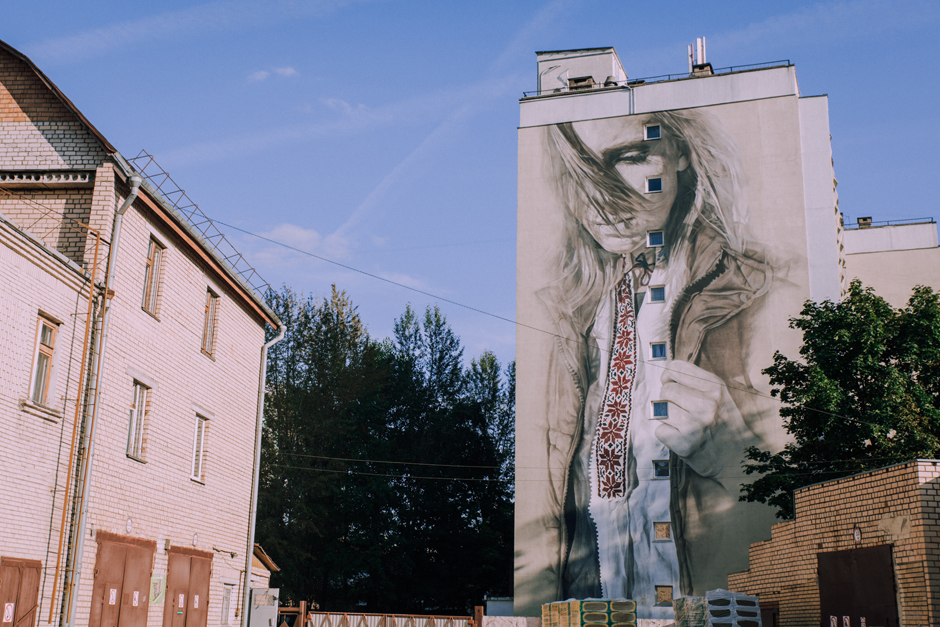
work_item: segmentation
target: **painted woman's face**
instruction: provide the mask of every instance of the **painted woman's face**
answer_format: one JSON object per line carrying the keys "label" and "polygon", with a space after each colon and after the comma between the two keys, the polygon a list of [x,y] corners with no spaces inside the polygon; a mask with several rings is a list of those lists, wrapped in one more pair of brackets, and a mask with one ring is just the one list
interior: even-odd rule
{"label": "painted woman's face", "polygon": [[[688,166],[688,159],[681,151],[676,140],[661,126],[661,139],[645,139],[645,127],[659,123],[650,116],[634,116],[572,125],[582,142],[598,156],[606,169],[605,178],[625,187],[623,196],[629,200],[611,204],[599,210],[592,207],[578,218],[602,248],[614,253],[626,254],[645,247],[647,232],[662,229],[674,204],[677,194],[677,174]],[[630,206],[622,206],[625,201]]]}

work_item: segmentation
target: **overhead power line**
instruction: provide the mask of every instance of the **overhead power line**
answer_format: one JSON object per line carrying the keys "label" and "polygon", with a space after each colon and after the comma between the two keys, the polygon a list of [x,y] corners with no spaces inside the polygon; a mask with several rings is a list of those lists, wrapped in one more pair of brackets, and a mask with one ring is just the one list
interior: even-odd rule
{"label": "overhead power line", "polygon": [[[560,339],[566,342],[578,342],[578,340],[544,329],[523,323],[519,321],[425,291],[328,258],[290,245],[285,243],[221,221],[213,218],[213,222],[276,245],[371,278],[444,302],[487,316]],[[763,393],[755,389],[730,385],[719,379],[718,384],[723,387],[768,399],[777,400],[774,396]],[[810,411],[836,418],[854,421],[871,426],[882,426],[875,423],[857,419],[816,408],[805,407]],[[646,365],[667,371],[676,372],[665,363],[647,360],[638,356],[638,360]],[[713,382],[713,380],[695,376],[684,372],[683,376],[694,378],[704,381]]]}

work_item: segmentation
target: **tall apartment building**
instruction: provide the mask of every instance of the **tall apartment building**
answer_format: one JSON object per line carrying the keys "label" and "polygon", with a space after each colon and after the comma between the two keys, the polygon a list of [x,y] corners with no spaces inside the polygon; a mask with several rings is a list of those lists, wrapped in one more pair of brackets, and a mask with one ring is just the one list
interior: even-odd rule
{"label": "tall apartment building", "polygon": [[744,447],[779,449],[787,439],[767,379],[759,372],[772,363],[775,349],[795,356],[802,338],[787,325],[806,300],[838,299],[848,282],[830,146],[827,97],[801,95],[794,66],[787,62],[714,71],[700,53],[685,74],[630,81],[613,47],[538,53],[537,90],[521,99],[518,141],[517,391],[515,537],[515,614],[537,617],[540,603],[574,597],[633,598],[641,619],[670,619],[673,598],[727,587],[728,573],[746,570],[750,543],[768,538],[774,519],[772,508],[738,501]]}
{"label": "tall apartment building", "polygon": [[148,157],[127,161],[30,60],[0,41],[0,310],[3,320],[0,342],[0,601],[4,625],[184,626],[228,625],[238,623],[247,580],[252,571],[252,539],[266,334],[273,335],[282,325],[244,272],[235,271],[232,251],[220,252],[223,242],[204,220],[197,229],[180,207],[180,195],[165,197],[166,181]]}

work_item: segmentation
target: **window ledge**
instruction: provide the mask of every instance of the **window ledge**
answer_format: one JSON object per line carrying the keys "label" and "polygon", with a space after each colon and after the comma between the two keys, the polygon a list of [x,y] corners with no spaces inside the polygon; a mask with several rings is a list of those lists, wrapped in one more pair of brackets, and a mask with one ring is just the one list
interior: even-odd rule
{"label": "window ledge", "polygon": [[64,417],[61,411],[40,405],[26,399],[20,399],[19,406],[23,412],[36,416],[53,423],[57,423]]}
{"label": "window ledge", "polygon": [[205,481],[191,476],[190,478],[191,482],[195,483],[199,485],[205,485]]}
{"label": "window ledge", "polygon": [[201,349],[201,353],[212,361],[215,362],[216,360],[216,356],[215,358],[214,354],[208,352],[203,349]]}
{"label": "window ledge", "polygon": [[142,464],[146,464],[147,462],[143,458],[130,454],[126,454],[126,457],[131,460]]}
{"label": "window ledge", "polygon": [[141,307],[141,310],[157,321],[159,322],[161,321],[159,317],[156,313],[152,312],[144,307]]}

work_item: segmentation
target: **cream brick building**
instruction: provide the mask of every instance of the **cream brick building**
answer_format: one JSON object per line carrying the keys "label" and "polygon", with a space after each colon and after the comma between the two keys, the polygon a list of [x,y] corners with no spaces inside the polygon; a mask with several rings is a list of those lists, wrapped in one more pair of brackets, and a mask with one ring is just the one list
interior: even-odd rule
{"label": "cream brick building", "polygon": [[[184,215],[148,181],[147,162],[132,167],[29,59],[0,41],[0,343],[0,612],[18,627],[38,625],[223,625],[240,623],[246,568],[251,568],[253,494],[266,334],[278,330],[281,324],[259,295],[260,282],[246,280]],[[255,573],[253,585],[267,585],[263,569]]]}
{"label": "cream brick building", "polygon": [[[827,625],[834,614],[839,627],[848,614],[848,625],[903,625],[909,627],[927,627],[940,623],[940,460],[917,460],[806,487],[795,492],[795,519],[774,525],[771,540],[751,545],[749,570],[729,576],[729,589],[759,596],[766,624],[787,627]],[[882,583],[891,597],[896,589],[894,614],[886,620],[872,609],[857,608],[877,606],[878,583]],[[852,565],[855,572],[842,572],[836,582],[828,574],[834,561]],[[862,598],[856,590],[854,608],[836,612],[838,601],[852,598],[852,587],[860,588]],[[871,563],[867,554],[882,552],[884,564]],[[861,579],[861,585],[852,586],[852,579]]]}

